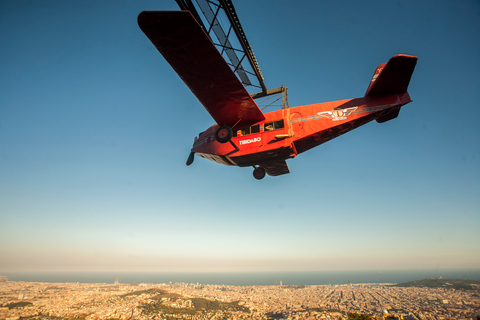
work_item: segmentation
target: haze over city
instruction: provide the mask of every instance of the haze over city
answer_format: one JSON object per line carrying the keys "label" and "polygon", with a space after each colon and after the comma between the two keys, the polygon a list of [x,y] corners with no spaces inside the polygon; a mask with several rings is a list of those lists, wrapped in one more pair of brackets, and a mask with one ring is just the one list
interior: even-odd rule
{"label": "haze over city", "polygon": [[174,0],[148,1],[64,1],[32,2],[7,0],[0,3],[1,76],[0,118],[0,272],[31,271],[263,271],[364,270],[419,269],[480,269],[480,150],[479,146],[480,96],[480,5],[478,1],[375,1],[371,2],[335,1],[234,1],[236,10],[269,88],[288,86],[290,107],[363,96],[376,67],[396,54],[410,54],[420,57],[408,89],[413,102],[403,107],[398,118],[383,124],[373,122],[288,161],[291,174],[255,181],[250,168],[227,167],[197,158],[191,167],[184,166],[195,136],[215,122],[138,27],[137,16],[142,10],[179,10]]}

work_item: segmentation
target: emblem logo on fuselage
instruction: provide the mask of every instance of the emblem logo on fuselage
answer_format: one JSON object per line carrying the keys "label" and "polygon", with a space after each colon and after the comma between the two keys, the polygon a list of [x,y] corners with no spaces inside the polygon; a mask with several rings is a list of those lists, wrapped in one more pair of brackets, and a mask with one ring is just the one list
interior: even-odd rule
{"label": "emblem logo on fuselage", "polygon": [[340,109],[331,111],[319,112],[316,114],[322,118],[329,118],[333,121],[345,120],[347,117],[349,115],[357,109],[359,107],[350,107],[352,108]]}

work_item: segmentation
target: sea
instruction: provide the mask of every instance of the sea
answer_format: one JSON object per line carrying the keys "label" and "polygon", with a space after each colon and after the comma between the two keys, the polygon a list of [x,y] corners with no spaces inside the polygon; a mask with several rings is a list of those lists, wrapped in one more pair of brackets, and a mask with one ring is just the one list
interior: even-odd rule
{"label": "sea", "polygon": [[116,282],[127,284],[154,284],[187,283],[211,285],[258,286],[281,285],[333,285],[356,284],[394,284],[430,278],[457,279],[480,280],[480,270],[367,270],[353,271],[349,270],[312,271],[268,272],[4,272],[0,274],[7,277],[11,281],[62,283],[103,283],[112,284]]}

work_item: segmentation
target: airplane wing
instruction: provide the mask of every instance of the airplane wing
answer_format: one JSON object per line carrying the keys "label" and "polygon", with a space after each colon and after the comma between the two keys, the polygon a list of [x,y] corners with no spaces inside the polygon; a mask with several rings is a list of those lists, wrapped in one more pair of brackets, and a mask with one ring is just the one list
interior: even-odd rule
{"label": "airplane wing", "polygon": [[267,162],[262,162],[261,165],[269,176],[276,176],[285,174],[290,173],[288,166],[285,160],[275,160]]}
{"label": "airplane wing", "polygon": [[189,11],[144,11],[138,15],[138,24],[141,29],[176,72],[218,124],[222,126],[247,126],[265,119],[264,115],[224,59],[211,40]]}

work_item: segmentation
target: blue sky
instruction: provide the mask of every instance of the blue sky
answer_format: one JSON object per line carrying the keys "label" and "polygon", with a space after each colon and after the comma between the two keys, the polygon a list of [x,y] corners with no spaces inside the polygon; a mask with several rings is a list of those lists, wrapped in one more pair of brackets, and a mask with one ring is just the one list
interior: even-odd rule
{"label": "blue sky", "polygon": [[480,5],[478,1],[235,1],[237,11],[269,88],[287,85],[291,106],[362,97],[376,67],[398,53],[419,56],[409,89],[413,102],[405,106],[397,119],[383,124],[371,123],[288,161],[292,174],[256,181],[250,168],[227,167],[198,158],[190,168],[184,165],[196,134],[215,123],[138,27],[136,17],[142,10],[178,10],[175,1],[6,1],[0,3],[0,91],[0,271],[244,271],[480,268],[480,152],[479,148],[480,54]]}

